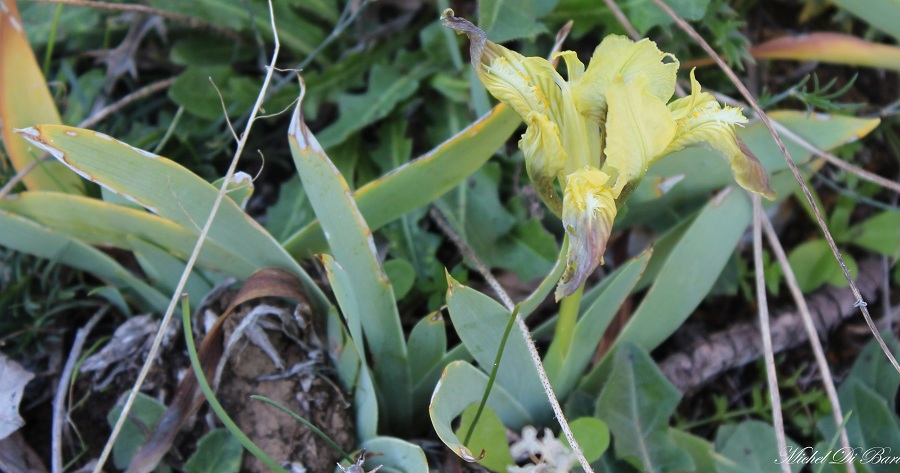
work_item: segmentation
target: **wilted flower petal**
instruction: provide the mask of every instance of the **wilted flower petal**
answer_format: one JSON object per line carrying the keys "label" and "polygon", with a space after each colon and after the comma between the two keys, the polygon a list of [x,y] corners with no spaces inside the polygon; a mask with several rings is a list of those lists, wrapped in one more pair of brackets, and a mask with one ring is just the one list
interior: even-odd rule
{"label": "wilted flower petal", "polygon": [[601,262],[617,211],[614,194],[606,185],[610,178],[607,174],[592,167],[587,166],[568,176],[564,193],[562,218],[564,227],[570,242],[567,257],[566,267],[556,291],[556,301],[574,293]]}
{"label": "wilted flower petal", "polygon": [[528,128],[518,144],[526,158],[526,170],[540,198],[557,216],[561,215],[562,205],[561,199],[554,187],[554,182],[565,167],[567,155],[562,143],[558,126],[549,120],[547,116],[536,112],[531,112],[526,119]]}
{"label": "wilted flower petal", "polygon": [[707,144],[726,158],[739,185],[750,191],[757,193],[771,200],[775,198],[775,192],[771,189],[768,176],[764,168],[758,160],[735,135],[735,125],[740,125],[749,121],[743,115],[740,108],[720,105],[711,94],[701,91],[701,87],[691,70],[692,91],[690,96],[673,101],[668,108],[677,125],[675,137],[665,150],[653,160],[692,145],[703,143]]}

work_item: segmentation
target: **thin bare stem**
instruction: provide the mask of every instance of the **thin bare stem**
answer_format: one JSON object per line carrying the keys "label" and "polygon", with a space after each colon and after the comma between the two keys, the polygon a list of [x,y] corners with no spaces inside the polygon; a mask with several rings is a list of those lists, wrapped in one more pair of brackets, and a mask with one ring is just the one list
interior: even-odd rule
{"label": "thin bare stem", "polygon": [[52,3],[101,9],[120,11],[129,11],[143,13],[153,15],[157,15],[166,19],[185,24],[191,27],[208,31],[221,35],[233,40],[238,41],[242,40],[241,36],[234,32],[203,21],[196,18],[179,14],[172,12],[151,7],[146,5],[138,4],[111,3],[92,0],[32,0],[32,1],[44,3]]}
{"label": "thin bare stem", "polygon": [[146,97],[152,94],[165,89],[172,85],[177,78],[174,77],[150,84],[124,96],[115,102],[97,111],[95,114],[79,123],[76,127],[81,128],[89,128],[95,125],[110,115],[130,104]]}
{"label": "thin bare stem", "polygon": [[97,311],[82,328],[78,330],[65,365],[60,375],[53,403],[53,414],[51,430],[51,447],[51,473],[63,473],[62,440],[62,435],[64,420],[68,416],[65,412],[65,400],[71,378],[76,366],[85,342],[88,336],[95,326],[109,310],[109,306],[104,306]]}
{"label": "thin bare stem", "polygon": [[[842,428],[844,420],[840,403],[828,363],[806,301],[800,289],[793,271],[788,261],[786,254],[770,221],[765,213],[761,213],[761,223],[770,247],[775,254],[783,273],[788,287],[798,309],[821,374],[824,387],[831,406],[836,428],[840,430],[840,436],[841,446],[847,451],[851,451],[846,429]],[[848,473],[856,473],[852,462],[848,462]]]}
{"label": "thin bare stem", "polygon": [[900,193],[900,183],[890,180],[847,162],[832,154],[818,148],[783,125],[776,121],[773,121],[773,125],[778,131],[797,143],[802,147],[823,159],[833,165],[860,177],[862,179],[869,181],[896,192]]}
{"label": "thin bare stem", "polygon": [[30,162],[13,176],[0,190],[0,200],[4,199],[18,183],[22,181],[22,179],[35,169],[49,154],[44,153],[47,155]]}
{"label": "thin bare stem", "polygon": [[641,36],[631,23],[624,13],[615,2],[615,0],[603,0],[621,26],[625,29],[631,39],[637,41],[641,39]]}
{"label": "thin bare stem", "polygon": [[[787,451],[786,439],[781,408],[781,402],[774,358],[769,320],[762,254],[761,224],[763,215],[760,196],[751,193],[754,214],[753,225],[753,244],[756,290],[761,337],[763,343],[768,387],[772,406],[773,424],[775,431],[778,450],[782,455],[786,455]],[[780,461],[782,473],[790,473],[790,464],[786,461]]]}
{"label": "thin bare stem", "polygon": [[[555,416],[567,440],[583,469],[587,473],[593,473],[590,463],[586,459],[579,446],[564,414],[544,368],[539,354],[530,332],[522,317],[516,314],[516,323],[526,342],[530,356],[535,367],[546,395],[550,403]],[[477,270],[497,294],[508,311],[515,312],[515,306],[509,296],[483,263],[477,257],[474,252],[462,238],[454,231],[436,208],[432,208],[430,214],[432,218],[463,254],[475,264]]]}
{"label": "thin bare stem", "polygon": [[180,279],[173,294],[150,350],[128,398],[98,461],[93,472],[100,473],[123,426],[141,386],[155,359],[165,332],[170,322],[190,274],[211,227],[217,211],[226,194],[228,186],[233,176],[258,112],[264,100],[266,91],[270,83],[280,48],[271,0],[267,0],[274,39],[274,47],[271,61],[259,93],[230,165],[223,180],[212,207]]}
{"label": "thin bare stem", "polygon": [[679,16],[662,0],[652,0],[662,9],[712,57],[754,110],[770,132],[788,166],[802,190],[813,212],[827,242],[857,300],[855,306],[859,307],[875,339],[897,372],[900,373],[900,365],[882,338],[867,308],[867,303],[863,300],[862,296],[851,275],[811,193],[805,183],[799,170],[790,155],[772,122],[762,109],[749,91],[716,51],[683,19]]}

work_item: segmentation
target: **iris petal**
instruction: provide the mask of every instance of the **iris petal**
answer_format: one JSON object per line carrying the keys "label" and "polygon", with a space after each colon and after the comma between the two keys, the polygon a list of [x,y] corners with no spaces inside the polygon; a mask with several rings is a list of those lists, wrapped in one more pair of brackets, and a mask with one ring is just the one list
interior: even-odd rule
{"label": "iris petal", "polygon": [[669,106],[669,110],[677,125],[675,137],[664,151],[654,161],[662,156],[695,144],[705,143],[725,157],[731,168],[736,180],[743,188],[772,200],[777,196],[771,188],[768,175],[760,162],[738,138],[735,133],[735,125],[740,125],[748,121],[739,108],[720,105],[711,94],[702,91],[700,86],[691,70],[692,91],[690,96],[672,102]]}
{"label": "iris petal", "polygon": [[626,187],[630,190],[638,184],[648,169],[651,159],[661,153],[675,136],[676,124],[669,114],[664,102],[654,95],[650,94],[643,80],[637,77],[627,85],[620,76],[608,84],[608,109],[605,152],[606,160],[602,169],[616,180],[612,188],[615,198],[622,200],[628,196],[628,192],[623,193]]}
{"label": "iris petal", "polygon": [[603,172],[588,166],[569,175],[564,193],[562,220],[570,242],[567,257],[566,267],[558,285],[555,295],[557,301],[574,293],[602,261],[611,230],[617,211],[615,200],[611,190],[606,185],[611,177]]}

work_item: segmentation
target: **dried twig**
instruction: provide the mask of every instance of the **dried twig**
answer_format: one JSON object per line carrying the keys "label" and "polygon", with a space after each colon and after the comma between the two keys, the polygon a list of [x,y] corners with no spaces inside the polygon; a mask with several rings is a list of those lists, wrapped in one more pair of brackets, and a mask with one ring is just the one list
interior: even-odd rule
{"label": "dried twig", "polygon": [[168,79],[163,80],[147,85],[124,96],[113,103],[99,110],[91,116],[79,123],[76,127],[81,128],[88,128],[95,125],[110,115],[130,104],[146,97],[152,94],[165,89],[172,85],[176,78],[173,77]]}
{"label": "dried twig", "polygon": [[100,473],[108,457],[125,421],[143,382],[153,363],[167,327],[171,320],[175,309],[210,229],[218,209],[227,192],[228,186],[235,172],[239,160],[242,154],[257,114],[264,100],[266,91],[271,81],[280,48],[271,0],[268,3],[274,39],[274,46],[272,58],[258,96],[253,108],[230,165],[226,173],[206,221],[199,235],[196,243],[170,301],[146,360],[126,401],[121,414],[107,442],[95,468],[93,473]]}
{"label": "dried twig", "polygon": [[[661,371],[679,390],[686,391],[697,388],[725,371],[752,363],[762,356],[762,344],[756,323],[740,322],[722,331],[706,335],[692,343],[682,351],[671,355],[659,363]],[[855,313],[853,292],[845,287],[827,286],[807,296],[807,303],[820,337],[824,337]],[[773,351],[777,353],[796,347],[805,342],[806,333],[800,316],[795,310],[784,310],[775,315],[771,322]],[[867,298],[874,297],[878,291],[880,270],[877,257],[860,262],[858,277],[860,289]]]}
{"label": "dried twig", "polygon": [[51,473],[63,473],[62,440],[62,435],[64,420],[67,416],[65,406],[65,400],[71,378],[87,337],[96,325],[109,310],[109,306],[104,306],[95,313],[82,329],[78,329],[65,365],[60,375],[53,403],[53,415],[51,429]]}
{"label": "dried twig", "polygon": [[615,2],[615,0],[604,0],[604,2],[611,11],[616,19],[626,31],[632,40],[637,41],[641,39],[641,36],[628,19],[624,13]]}

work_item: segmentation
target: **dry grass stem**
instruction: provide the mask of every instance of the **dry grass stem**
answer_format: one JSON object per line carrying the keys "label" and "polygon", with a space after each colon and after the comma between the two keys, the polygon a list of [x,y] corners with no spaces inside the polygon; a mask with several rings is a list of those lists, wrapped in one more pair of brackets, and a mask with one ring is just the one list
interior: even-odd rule
{"label": "dry grass stem", "polygon": [[97,311],[82,328],[77,331],[65,365],[60,375],[53,403],[53,413],[51,429],[51,473],[63,473],[62,436],[64,423],[68,417],[66,410],[65,401],[71,379],[87,338],[95,326],[109,310],[109,306],[104,306]]}
{"label": "dry grass stem", "polygon": [[772,123],[778,131],[797,143],[802,147],[833,165],[860,177],[860,178],[874,183],[898,193],[900,193],[900,183],[888,179],[868,171],[845,161],[832,154],[818,148],[783,125],[776,121]]}
{"label": "dry grass stem", "polygon": [[227,188],[235,172],[239,160],[244,150],[249,133],[264,99],[266,91],[271,81],[280,48],[271,0],[268,4],[274,39],[274,45],[271,62],[267,69],[266,75],[255,103],[230,165],[227,171],[207,219],[199,235],[196,243],[174,292],[155,338],[133,388],[129,394],[122,411],[107,442],[95,468],[93,473],[100,473],[125,422],[139,390],[153,363],[167,327],[170,322],[190,274],[213,222],[216,213],[227,192]]}
{"label": "dry grass stem", "polygon": [[637,41],[641,39],[641,36],[628,19],[624,13],[615,2],[615,0],[603,0],[621,26],[625,29],[627,33],[632,40]]}
{"label": "dry grass stem", "polygon": [[90,117],[76,125],[77,128],[89,128],[95,125],[113,113],[118,111],[128,105],[156,92],[166,89],[174,83],[176,78],[174,77],[150,84],[139,89],[124,96],[115,102],[99,110]]}
{"label": "dry grass stem", "polygon": [[[756,290],[761,337],[763,343],[768,387],[772,408],[773,422],[778,450],[786,454],[787,450],[786,439],[781,408],[781,403],[773,351],[766,291],[764,276],[764,267],[762,259],[762,248],[761,227],[764,216],[761,203],[761,196],[751,193],[751,199],[753,203],[753,246]],[[790,466],[787,461],[780,461],[782,473],[791,473]]]}
{"label": "dry grass stem", "polygon": [[[786,282],[800,314],[818,365],[824,387],[832,408],[836,429],[840,429],[840,443],[843,448],[850,452],[849,439],[845,428],[842,428],[844,420],[838,396],[828,363],[806,301],[800,289],[793,271],[788,261],[787,256],[770,221],[765,213],[761,213],[761,223],[770,247],[773,251],[782,270]],[[851,461],[847,464],[849,473],[855,473],[855,469]]]}

